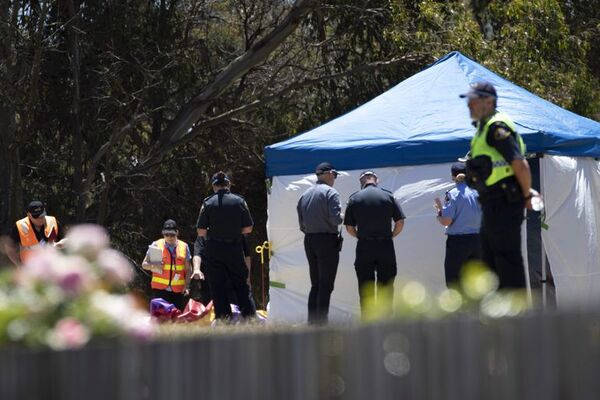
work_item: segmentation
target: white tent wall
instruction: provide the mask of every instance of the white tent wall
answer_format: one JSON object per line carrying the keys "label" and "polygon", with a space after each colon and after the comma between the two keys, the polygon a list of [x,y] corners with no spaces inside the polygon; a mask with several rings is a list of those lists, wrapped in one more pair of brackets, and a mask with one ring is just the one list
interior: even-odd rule
{"label": "white tent wall", "polygon": [[[540,161],[540,176],[546,208],[546,223],[549,228],[541,231],[544,249],[551,267],[556,287],[557,302],[560,307],[576,305],[597,304],[600,300],[600,161],[590,158],[577,158],[545,155]],[[380,186],[391,191],[400,202],[407,217],[404,231],[394,240],[398,266],[397,286],[403,280],[417,279],[432,291],[440,291],[444,286],[443,260],[445,249],[445,231],[436,221],[432,207],[434,197],[443,197],[445,191],[453,186],[450,180],[450,164],[433,164],[433,165],[381,168],[376,170],[380,178]],[[274,253],[270,263],[270,278],[272,282],[284,284],[286,288],[270,287],[270,316],[273,321],[306,322],[307,297],[311,287],[303,244],[303,234],[299,231],[296,210],[296,205],[300,195],[316,181],[315,174],[274,177],[268,201],[268,233]],[[330,319],[334,321],[350,321],[359,314],[357,283],[353,266],[356,241],[343,231],[345,240],[331,303]],[[359,189],[358,178],[361,171],[342,171],[334,186],[340,193],[344,208],[349,196]],[[524,261],[527,267],[526,225],[523,224],[522,236]]]}
{"label": "white tent wall", "polygon": [[[394,241],[398,267],[397,285],[403,280],[417,280],[436,293],[445,287],[443,265],[445,250],[444,228],[436,221],[433,205],[435,197],[443,198],[445,191],[453,187],[450,177],[450,164],[434,164],[430,165],[384,168],[376,169],[381,187],[394,193],[407,217],[403,231]],[[299,231],[296,208],[299,197],[316,181],[315,175],[274,176],[268,201],[268,218],[267,229],[274,253],[270,263],[270,281],[284,284],[286,288],[270,287],[270,319],[274,321],[305,322],[307,315],[307,302],[310,285],[307,261],[304,252],[303,241],[304,235]],[[330,320],[341,322],[351,320],[359,314],[358,288],[354,268],[356,241],[344,231],[344,242],[330,308]],[[360,170],[342,171],[334,186],[340,193],[344,213],[346,203],[350,195],[360,189],[359,184]]]}
{"label": "white tent wall", "polygon": [[599,304],[600,296],[600,162],[591,158],[577,158],[545,155],[541,160],[541,177],[546,209],[546,223],[549,228],[542,231],[542,239],[555,281],[557,302],[560,307],[576,305]]}

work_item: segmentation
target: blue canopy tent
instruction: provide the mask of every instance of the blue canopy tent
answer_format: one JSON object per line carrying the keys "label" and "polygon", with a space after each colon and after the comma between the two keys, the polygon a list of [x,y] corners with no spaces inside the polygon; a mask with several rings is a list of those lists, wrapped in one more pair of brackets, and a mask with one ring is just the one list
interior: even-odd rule
{"label": "blue canopy tent", "polygon": [[[431,202],[450,187],[448,165],[467,152],[474,131],[465,101],[457,96],[467,91],[471,83],[483,80],[491,82],[498,92],[498,108],[512,117],[525,141],[529,153],[546,154],[544,161],[531,160],[535,187],[542,188],[546,202],[546,222],[552,229],[540,232],[539,218],[529,218],[526,248],[533,264],[544,263],[539,236],[544,238],[544,252],[550,260],[559,290],[569,293],[583,293],[590,298],[600,293],[600,268],[597,262],[600,257],[600,206],[592,199],[600,197],[600,163],[593,158],[600,157],[600,124],[559,107],[506,80],[458,52],[452,52],[425,69],[351,112],[300,135],[265,148],[267,174],[273,181],[269,202],[268,232],[274,251],[271,267],[271,278],[283,285],[271,289],[272,306],[283,319],[294,320],[304,309],[308,288],[306,262],[295,216],[295,205],[302,192],[314,182],[314,166],[327,160],[346,173],[335,184],[344,200],[357,189],[357,174],[364,169],[376,169],[384,186],[395,193],[408,217],[405,232],[395,241],[400,275],[404,272],[412,279],[431,282],[431,288],[442,282],[443,232],[431,216]],[[352,270],[340,267],[331,306],[349,314],[356,310],[355,281]],[[343,252],[341,264],[353,264],[353,239],[349,239]],[[561,182],[559,187],[545,183]]]}
{"label": "blue canopy tent", "polygon": [[530,152],[569,156],[600,157],[600,123],[587,119],[557,106],[506,80],[458,52],[452,52],[424,70],[409,78],[369,102],[342,116],[303,134],[265,148],[267,175],[271,177],[311,172],[313,167],[323,160],[328,160],[341,169],[354,169],[450,162],[465,154],[473,133],[465,103],[457,94],[466,92],[471,83],[482,80],[490,81],[496,88],[499,98],[499,109],[509,114],[517,124]]}

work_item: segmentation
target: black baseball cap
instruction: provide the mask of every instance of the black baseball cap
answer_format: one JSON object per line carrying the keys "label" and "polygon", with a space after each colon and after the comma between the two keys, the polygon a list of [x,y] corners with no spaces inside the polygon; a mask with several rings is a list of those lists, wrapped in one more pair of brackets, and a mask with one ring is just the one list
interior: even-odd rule
{"label": "black baseball cap", "polygon": [[41,216],[45,216],[46,214],[45,206],[44,206],[43,202],[42,202],[38,200],[33,200],[35,201],[31,201],[27,207],[27,212],[31,214],[33,218],[37,218]]}
{"label": "black baseball cap", "polygon": [[497,94],[495,89],[493,85],[486,81],[481,81],[475,83],[471,85],[471,89],[466,93],[458,95],[463,98],[473,98],[490,97],[497,98]]}
{"label": "black baseball cap", "polygon": [[337,176],[337,172],[332,164],[328,162],[323,162],[316,166],[315,173],[318,175],[331,171],[332,172]]}
{"label": "black baseball cap", "polygon": [[214,185],[222,185],[231,182],[230,177],[224,172],[223,171],[219,171],[212,176],[211,180],[211,184]]}
{"label": "black baseball cap", "polygon": [[374,176],[375,178],[379,178],[378,177],[374,171],[370,170],[366,170],[361,173],[359,179],[363,179],[365,177],[370,176]]}
{"label": "black baseball cap", "polygon": [[177,234],[178,230],[177,225],[175,221],[171,219],[169,219],[164,222],[162,232],[163,236],[165,234]]}
{"label": "black baseball cap", "polygon": [[457,176],[459,174],[466,174],[466,164],[462,162],[455,162],[457,163],[453,163],[451,167],[451,173],[453,177]]}

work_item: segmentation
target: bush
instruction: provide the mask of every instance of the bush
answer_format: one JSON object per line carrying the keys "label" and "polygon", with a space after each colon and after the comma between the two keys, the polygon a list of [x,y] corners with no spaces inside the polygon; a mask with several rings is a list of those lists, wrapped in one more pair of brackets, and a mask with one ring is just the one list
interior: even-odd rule
{"label": "bush", "polygon": [[155,327],[148,313],[132,294],[124,294],[127,284],[133,277],[133,268],[127,259],[119,252],[109,247],[109,238],[104,228],[94,225],[80,225],[70,229],[63,252],[51,246],[39,247],[22,266],[4,272],[0,277],[0,345],[8,343],[18,343],[30,346],[48,346],[54,349],[76,348],[82,346],[95,337],[129,336],[146,340],[154,335]]}

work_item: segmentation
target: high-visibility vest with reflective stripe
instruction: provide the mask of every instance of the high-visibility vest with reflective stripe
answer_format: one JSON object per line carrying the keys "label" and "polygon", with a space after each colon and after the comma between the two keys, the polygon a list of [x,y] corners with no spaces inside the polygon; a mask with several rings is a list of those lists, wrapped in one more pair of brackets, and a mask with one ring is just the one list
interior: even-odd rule
{"label": "high-visibility vest with reflective stripe", "polygon": [[173,292],[180,293],[184,291],[185,287],[185,277],[186,273],[185,266],[185,262],[187,254],[187,246],[185,242],[178,240],[177,242],[175,254],[175,259],[172,258],[171,254],[166,245],[164,239],[160,239],[156,241],[156,246],[162,249],[163,260],[163,268],[161,273],[153,272],[152,276],[151,285],[153,289],[165,290],[170,286]]}
{"label": "high-visibility vest with reflective stripe", "polygon": [[483,126],[479,126],[477,131],[471,142],[471,157],[475,158],[478,156],[487,156],[491,159],[492,167],[492,173],[486,178],[485,185],[489,187],[493,185],[501,180],[514,175],[514,171],[512,167],[496,149],[488,144],[487,137],[491,125],[497,122],[501,122],[505,124],[515,133],[517,141],[519,145],[521,154],[525,155],[526,147],[521,137],[517,132],[515,125],[506,114],[497,111]]}
{"label": "high-visibility vest with reflective stripe", "polygon": [[[31,254],[34,249],[40,246],[40,244],[35,234],[34,227],[31,223],[29,217],[26,217],[17,221],[16,224],[20,238],[20,254],[21,262],[25,262],[26,260]],[[55,217],[49,216],[45,216],[45,223],[44,236],[48,239],[48,243],[52,243],[58,234],[58,225]]]}

